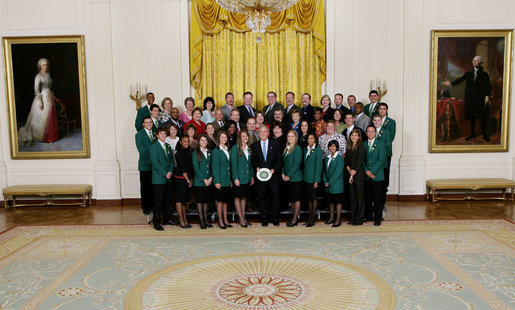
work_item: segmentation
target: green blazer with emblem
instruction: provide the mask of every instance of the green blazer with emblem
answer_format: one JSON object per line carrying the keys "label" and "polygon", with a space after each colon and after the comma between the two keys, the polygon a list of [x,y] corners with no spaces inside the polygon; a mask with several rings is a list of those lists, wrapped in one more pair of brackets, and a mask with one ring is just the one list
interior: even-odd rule
{"label": "green blazer with emblem", "polygon": [[193,186],[202,187],[206,186],[203,180],[208,179],[212,176],[211,171],[211,153],[208,149],[207,154],[207,158],[201,153],[201,162],[198,162],[197,157],[197,149],[192,154],[192,161],[194,172],[194,177]]}
{"label": "green blazer with emblem", "polygon": [[304,163],[304,172],[303,174],[304,178],[304,182],[311,184],[320,182],[321,178],[323,162],[323,154],[320,148],[317,146],[310,151],[310,155],[306,158],[306,155],[308,151],[308,148],[304,149],[303,155]]}
{"label": "green blazer with emblem", "polygon": [[143,121],[145,117],[149,117],[151,116],[150,113],[148,106],[149,105],[146,105],[138,109],[137,114],[135,121],[135,127],[138,132],[143,128]]}
{"label": "green blazer with emblem", "polygon": [[329,156],[325,157],[324,162],[324,166],[323,183],[329,183],[329,187],[325,190],[331,194],[338,194],[343,193],[344,189],[344,159],[339,153],[336,158],[332,159],[328,167],[328,162],[331,158]]}
{"label": "green blazer with emblem", "polygon": [[382,126],[385,130],[389,131],[390,135],[390,139],[392,143],[393,143],[396,133],[396,122],[395,120],[390,118],[387,116]]}
{"label": "green blazer with emblem", "polygon": [[376,102],[374,109],[370,114],[370,109],[371,103],[368,104],[364,106],[363,111],[371,120],[372,121],[373,114],[374,115],[377,111],[377,107],[378,109],[379,102]]}
{"label": "green blazer with emblem", "polygon": [[252,166],[251,156],[250,151],[250,146],[248,149],[249,155],[247,159],[242,151],[241,157],[238,153],[238,147],[236,144],[231,150],[230,154],[230,158],[232,173],[232,180],[239,180],[240,184],[249,184],[254,176],[254,170]]}
{"label": "green blazer with emblem", "polygon": [[[152,167],[152,184],[165,184],[172,181],[172,178],[168,179],[166,177],[167,173],[169,172],[173,174],[174,162],[173,157],[173,153],[171,147],[168,143],[164,143],[164,148],[158,140],[157,142],[152,145],[149,150]],[[166,153],[164,152],[166,147]]]}
{"label": "green blazer with emblem", "polygon": [[151,140],[145,129],[141,129],[135,136],[135,140],[137,149],[139,154],[138,167],[138,171],[150,171],[152,170],[150,157],[149,150],[152,145],[156,140],[153,136],[153,140]]}
{"label": "green blazer with emblem", "polygon": [[383,142],[376,138],[373,144],[372,149],[369,149],[369,142],[368,138],[364,143],[365,148],[366,147],[367,152],[366,163],[365,168],[364,166],[365,171],[370,171],[376,178],[372,181],[384,181],[384,169],[386,162],[386,150]]}
{"label": "green blazer with emblem", "polygon": [[300,146],[296,145],[294,149],[289,153],[283,153],[283,161],[282,174],[289,177],[291,182],[299,182],[303,180],[303,174],[301,169],[302,159],[302,150]]}
{"label": "green blazer with emblem", "polygon": [[[390,135],[390,131],[385,128],[382,126],[377,133],[376,139],[377,139],[383,142],[385,147],[386,155],[387,157],[391,157],[392,155],[392,140]],[[387,163],[384,164],[387,165]]]}
{"label": "green blazer with emblem", "polygon": [[212,168],[213,184],[221,184],[222,187],[230,186],[231,181],[230,158],[227,157],[223,150],[219,149],[220,148],[216,148],[212,150],[212,159],[211,164]]}

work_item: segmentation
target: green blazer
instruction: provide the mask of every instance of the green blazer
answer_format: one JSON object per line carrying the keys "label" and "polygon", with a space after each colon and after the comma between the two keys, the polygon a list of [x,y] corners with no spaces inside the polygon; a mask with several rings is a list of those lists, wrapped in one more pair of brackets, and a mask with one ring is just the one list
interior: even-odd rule
{"label": "green blazer", "polygon": [[212,161],[211,161],[213,180],[213,184],[221,184],[222,187],[230,186],[231,179],[230,160],[222,150],[218,148],[212,149]]}
{"label": "green blazer", "polygon": [[282,173],[290,178],[289,182],[299,182],[303,180],[303,174],[301,169],[302,159],[302,150],[300,146],[296,145],[294,149],[289,153],[283,153],[283,162]]}
{"label": "green blazer", "polygon": [[304,149],[303,155],[304,163],[304,172],[303,174],[304,178],[304,182],[311,184],[315,183],[315,182],[319,183],[321,179],[322,170],[323,162],[323,154],[320,148],[318,146],[311,150],[310,154],[307,159],[306,156],[308,149]]}
{"label": "green blazer", "polygon": [[324,166],[323,183],[329,183],[329,187],[325,190],[331,194],[338,194],[343,193],[344,189],[344,159],[339,153],[334,160],[333,159],[327,168],[329,156],[324,158]]}
{"label": "green blazer", "polygon": [[152,145],[156,140],[155,137],[152,141],[144,128],[135,135],[135,140],[139,155],[138,166],[138,171],[150,171],[152,170],[150,157],[149,150]]}
{"label": "green blazer", "polygon": [[387,116],[382,126],[385,130],[389,131],[390,135],[391,142],[393,143],[396,133],[396,122],[395,120],[390,118]]}
{"label": "green blazer", "polygon": [[387,157],[391,157],[392,155],[392,141],[390,133],[390,131],[386,129],[382,126],[377,133],[376,139],[377,139],[383,142],[385,146],[386,154]]}
{"label": "green blazer", "polygon": [[368,139],[364,142],[364,146],[366,147],[367,153],[365,171],[369,171],[377,177],[373,181],[384,181],[384,169],[386,161],[386,152],[384,144],[382,141],[376,138],[373,145],[371,150],[369,150]]}
{"label": "green blazer", "polygon": [[[153,125],[152,130],[154,133],[154,135],[159,127],[160,126],[162,125],[160,123],[157,119],[156,121]],[[156,125],[157,123],[157,127]]]}
{"label": "green blazer", "polygon": [[370,103],[364,106],[363,111],[365,114],[366,115],[372,120],[373,115],[377,112],[377,107],[378,109],[379,102],[376,102],[374,109],[372,112],[372,113],[369,112],[371,104]]}
{"label": "green blazer", "polygon": [[149,117],[151,116],[150,113],[148,106],[149,105],[146,105],[137,110],[137,115],[135,121],[135,127],[138,132],[143,128],[143,120],[145,117]]}
{"label": "green blazer", "polygon": [[194,177],[193,186],[202,187],[206,186],[203,180],[208,179],[212,176],[211,171],[211,153],[208,149],[207,154],[207,159],[203,154],[201,155],[202,159],[200,163],[198,162],[197,157],[197,151],[195,150],[192,154],[192,161],[194,172]]}
{"label": "green blazer", "polygon": [[240,184],[249,184],[254,176],[254,170],[252,166],[251,156],[250,151],[250,146],[248,149],[249,155],[247,160],[243,151],[241,156],[239,156],[238,151],[238,147],[236,144],[231,150],[230,154],[230,158],[232,173],[232,180],[239,180]]}
{"label": "green blazer", "polygon": [[151,145],[149,153],[152,165],[152,184],[165,184],[171,182],[173,178],[167,179],[166,176],[168,172],[173,173],[174,164],[173,155],[172,149],[168,143],[164,143],[166,150],[166,154],[163,147],[159,141]]}

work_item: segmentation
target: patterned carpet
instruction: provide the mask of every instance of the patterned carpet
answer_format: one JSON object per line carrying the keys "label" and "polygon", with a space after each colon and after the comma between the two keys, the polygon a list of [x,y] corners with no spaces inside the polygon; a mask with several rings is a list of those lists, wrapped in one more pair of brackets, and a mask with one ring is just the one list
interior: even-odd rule
{"label": "patterned carpet", "polygon": [[515,309],[515,224],[504,220],[454,220],[450,221],[386,221],[379,227],[370,226],[333,228],[320,224],[311,228],[261,227],[201,230],[197,228],[187,230],[166,226],[164,232],[157,232],[148,226],[138,225],[71,226],[28,226],[16,227],[0,235],[0,309],[320,309]]}

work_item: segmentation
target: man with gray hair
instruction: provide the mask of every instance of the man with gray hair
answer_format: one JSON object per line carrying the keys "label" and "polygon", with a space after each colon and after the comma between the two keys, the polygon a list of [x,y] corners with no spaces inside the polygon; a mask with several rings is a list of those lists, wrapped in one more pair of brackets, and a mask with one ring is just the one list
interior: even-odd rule
{"label": "man with gray hair", "polygon": [[465,81],[465,94],[464,98],[465,106],[465,118],[470,121],[471,131],[470,135],[465,140],[469,140],[477,137],[475,130],[476,118],[480,118],[480,122],[483,139],[488,142],[490,141],[486,126],[487,125],[486,121],[489,115],[490,109],[489,105],[492,92],[491,84],[489,75],[484,70],[482,66],[483,62],[483,58],[480,56],[475,56],[472,60],[473,70],[465,73],[459,78],[451,82],[447,79],[441,83],[445,86],[451,87],[459,84]]}

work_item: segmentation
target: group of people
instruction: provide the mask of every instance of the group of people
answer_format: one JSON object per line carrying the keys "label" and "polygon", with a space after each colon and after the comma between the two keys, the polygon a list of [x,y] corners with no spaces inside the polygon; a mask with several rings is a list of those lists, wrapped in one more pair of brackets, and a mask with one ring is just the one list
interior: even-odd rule
{"label": "group of people", "polygon": [[[344,97],[341,93],[334,96],[334,108],[328,95],[321,96],[320,107],[311,106],[311,96],[306,93],[301,96],[301,106],[296,106],[294,92],[288,92],[285,97],[285,106],[278,102],[276,92],[267,93],[268,104],[260,111],[255,110],[251,91],[243,93],[243,105],[234,107],[234,94],[226,93],[224,105],[217,109],[213,98],[208,97],[203,100],[203,109],[196,107],[194,99],[188,96],[184,102],[185,109],[181,114],[170,98],[165,97],[158,106],[153,93],[147,93],[147,105],[139,109],[135,122],[137,147],[139,154],[138,169],[140,173],[141,201],[144,215],[153,214],[152,222],[156,230],[163,230],[162,225],[179,225],[183,228],[190,228],[186,215],[186,209],[191,200],[196,203],[201,229],[211,227],[207,212],[209,203],[215,203],[218,217],[218,225],[222,230],[231,227],[227,215],[228,207],[234,204],[242,228],[250,225],[245,216],[248,201],[255,202],[259,209],[262,226],[279,225],[280,206],[289,205],[292,209],[292,218],[286,225],[290,227],[298,225],[299,213],[302,205],[309,209],[309,217],[305,225],[311,228],[315,223],[318,199],[322,192],[330,214],[325,223],[337,227],[341,225],[342,205],[347,202],[351,207],[352,216],[348,224],[361,225],[366,221],[373,221],[376,226],[381,224],[388,185],[393,142],[396,131],[396,122],[388,116],[388,104],[378,102],[378,92],[372,89],[369,94],[370,103],[364,105],[352,95],[347,96],[347,107],[343,105]],[[170,207],[174,199],[179,222],[173,222]],[[255,177],[265,168],[272,175],[268,178]]]}

